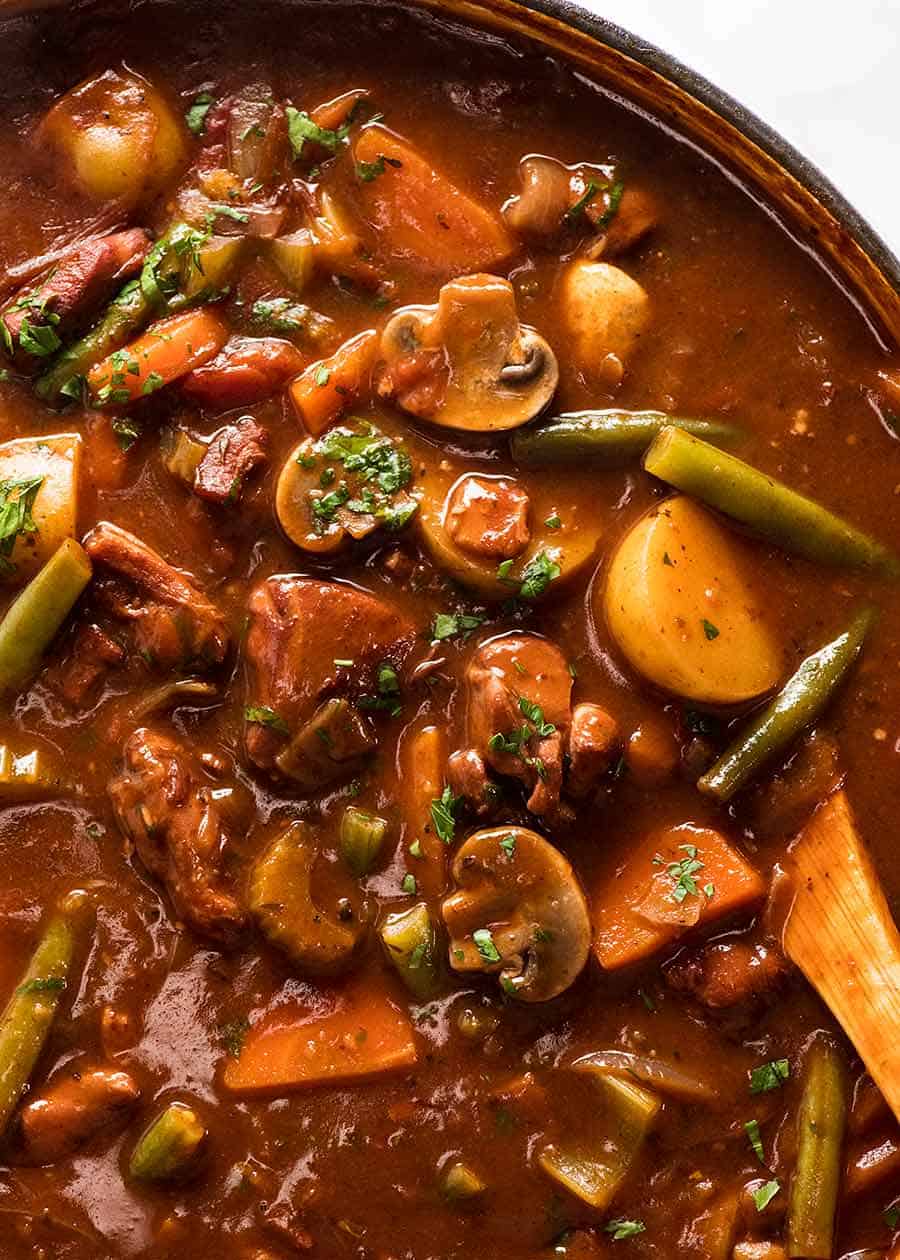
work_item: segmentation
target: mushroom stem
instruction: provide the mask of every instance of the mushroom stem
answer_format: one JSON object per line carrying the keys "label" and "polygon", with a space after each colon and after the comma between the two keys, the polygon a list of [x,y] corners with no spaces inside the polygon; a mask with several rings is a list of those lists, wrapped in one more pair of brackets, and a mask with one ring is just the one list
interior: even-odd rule
{"label": "mushroom stem", "polygon": [[520,363],[508,363],[499,371],[499,379],[505,384],[523,384],[537,377],[544,369],[546,358],[543,347],[535,343],[529,346],[526,358]]}

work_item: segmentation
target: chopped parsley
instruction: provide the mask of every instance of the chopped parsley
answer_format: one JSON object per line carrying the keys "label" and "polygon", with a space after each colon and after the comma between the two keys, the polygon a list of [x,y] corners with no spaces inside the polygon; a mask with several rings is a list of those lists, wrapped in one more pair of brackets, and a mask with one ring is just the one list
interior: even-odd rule
{"label": "chopped parsley", "polygon": [[552,581],[559,577],[561,571],[560,566],[549,557],[546,552],[542,551],[535,555],[528,563],[522,573],[519,595],[523,600],[532,600],[544,593]]}
{"label": "chopped parsley", "polygon": [[501,962],[501,956],[493,940],[492,934],[488,928],[476,929],[472,934],[473,941],[482,959],[490,964]]}
{"label": "chopped parsley", "polygon": [[378,711],[386,711],[393,717],[398,716],[402,711],[399,679],[395,670],[389,662],[385,661],[378,666],[376,687],[377,695],[368,694],[360,697],[359,704],[361,708]]}
{"label": "chopped parsley", "polygon": [[705,636],[708,641],[714,640],[719,637],[720,631],[715,625],[705,618],[701,618],[701,622]]}
{"label": "chopped parsley", "polygon": [[408,872],[403,878],[401,885],[401,890],[406,894],[414,895],[417,890],[417,884],[415,876]]}
{"label": "chopped parsley", "polygon": [[251,322],[270,331],[293,335],[301,335],[315,337],[322,322],[322,317],[314,312],[305,304],[295,302],[284,295],[267,299],[259,299],[253,304],[250,314]]}
{"label": "chopped parsley", "polygon": [[0,573],[10,573],[15,567],[10,558],[18,537],[23,534],[36,533],[38,528],[32,514],[35,500],[44,479],[41,475],[27,478],[0,480]]}
{"label": "chopped parsley", "polygon": [[514,833],[510,832],[499,840],[499,846],[510,860],[514,858],[516,850],[516,838]]}
{"label": "chopped parsley", "polygon": [[437,613],[431,626],[431,637],[433,641],[443,641],[462,634],[464,642],[473,631],[483,624],[485,618],[476,614],[448,613]]}
{"label": "chopped parsley", "polygon": [[[687,855],[678,861],[667,864],[667,874],[674,882],[674,887],[669,896],[671,900],[678,904],[682,903],[688,895],[698,895],[698,890],[695,875],[704,867],[704,863],[699,859],[697,846],[690,844],[682,844],[677,847]],[[654,859],[655,864],[660,864],[661,860]]]}
{"label": "chopped parsley", "polygon": [[765,1165],[764,1149],[762,1142],[759,1124],[757,1120],[753,1119],[745,1123],[744,1128],[751,1146],[760,1164]]}
{"label": "chopped parsley", "polygon": [[895,1230],[900,1220],[900,1204],[893,1204],[883,1211],[883,1219],[890,1230]]}
{"label": "chopped parsley", "polygon": [[330,379],[331,375],[330,369],[324,363],[320,363],[315,374],[315,382],[316,386],[321,388],[327,385]]}
{"label": "chopped parsley", "polygon": [[607,198],[607,205],[605,211],[595,222],[596,229],[601,231],[609,225],[618,212],[624,191],[624,184],[620,182],[615,182],[605,190]]}
{"label": "chopped parsley", "polygon": [[18,986],[16,993],[22,996],[50,992],[60,992],[66,988],[66,980],[62,977],[35,977]]}
{"label": "chopped parsley", "polygon": [[604,1227],[604,1231],[612,1236],[612,1241],[618,1241],[634,1237],[644,1232],[646,1227],[642,1221],[619,1218],[609,1221]]}
{"label": "chopped parsley", "polygon": [[421,843],[418,838],[408,846],[408,851],[411,857],[418,859],[422,857]]}
{"label": "chopped parsley", "polygon": [[548,737],[556,732],[557,728],[553,723],[545,722],[542,707],[523,696],[519,696],[519,710],[535,727],[538,735],[543,738]]}
{"label": "chopped parsley", "polygon": [[162,376],[157,372],[151,371],[147,376],[143,383],[141,391],[143,395],[149,395],[155,392],[164,386],[166,382]]}
{"label": "chopped parsley", "polygon": [[219,1032],[219,1037],[229,1057],[239,1058],[247,1033],[250,1028],[249,1020],[245,1017],[241,1017],[222,1026]]}
{"label": "chopped parsley", "polygon": [[402,167],[402,162],[395,158],[390,158],[383,154],[379,154],[374,162],[357,162],[356,167],[356,172],[359,179],[364,182],[370,182],[384,174],[387,165],[397,168]]}
{"label": "chopped parsley", "polygon": [[271,708],[267,706],[247,706],[244,711],[245,721],[265,726],[283,735],[289,735],[290,731],[285,721]]}
{"label": "chopped parsley", "polygon": [[126,417],[117,417],[112,420],[112,428],[121,449],[126,452],[134,445],[141,435],[141,429],[134,421]]}
{"label": "chopped parsley", "polygon": [[757,1211],[761,1213],[765,1209],[780,1190],[780,1182],[776,1179],[772,1179],[751,1192]]}
{"label": "chopped parsley", "polygon": [[326,458],[339,461],[347,472],[358,473],[364,483],[374,482],[383,493],[392,494],[408,485],[412,477],[412,465],[407,453],[388,437],[370,425],[365,425],[362,432],[356,433],[346,428],[331,429],[317,444],[317,451]]}
{"label": "chopped parsley", "polygon": [[750,1076],[750,1094],[757,1094],[772,1091],[783,1086],[790,1076],[790,1067],[788,1058],[784,1058],[771,1061],[752,1070]]}
{"label": "chopped parsley", "polygon": [[554,513],[545,519],[544,523],[547,528],[554,530],[561,528],[562,522],[558,513]]}
{"label": "chopped parsley", "polygon": [[22,321],[18,337],[19,344],[22,350],[36,357],[48,357],[56,352],[61,346],[62,342],[52,326],[48,323],[39,323],[33,324],[26,318]]}
{"label": "chopped parsley", "polygon": [[225,204],[212,204],[207,217],[210,222],[214,222],[216,217],[224,217],[242,224],[247,224],[250,220],[250,216],[247,211]]}
{"label": "chopped parsley", "polygon": [[185,121],[189,131],[196,136],[202,135],[205,129],[207,115],[215,99],[209,91],[203,91],[196,96],[185,113]]}
{"label": "chopped parsley", "polygon": [[337,129],[322,128],[314,122],[306,111],[300,111],[288,105],[286,112],[288,127],[288,137],[295,160],[302,158],[306,143],[311,142],[319,145],[334,155],[347,139],[356,110],[352,110],[343,124]]}
{"label": "chopped parsley", "polygon": [[449,785],[445,785],[440,797],[432,800],[430,808],[431,818],[437,835],[442,842],[449,845],[454,840],[455,830],[456,813],[462,801],[461,797],[454,796]]}

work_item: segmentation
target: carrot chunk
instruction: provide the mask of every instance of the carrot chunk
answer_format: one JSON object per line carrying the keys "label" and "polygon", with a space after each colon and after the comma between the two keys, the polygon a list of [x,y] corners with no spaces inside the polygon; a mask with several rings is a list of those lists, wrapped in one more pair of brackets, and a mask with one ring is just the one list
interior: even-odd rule
{"label": "carrot chunk", "polygon": [[613,970],[644,959],[677,940],[684,933],[762,899],[766,883],[721,834],[713,830],[684,825],[653,833],[634,851],[617,878],[608,881],[593,901],[593,915],[595,926],[594,951],[603,968]]}
{"label": "carrot chunk", "polygon": [[369,985],[340,992],[331,1011],[323,1015],[320,1010],[279,1007],[271,1019],[265,1019],[251,1030],[238,1058],[228,1060],[222,1078],[226,1089],[241,1093],[257,1093],[342,1083],[415,1066],[417,1053],[409,1019],[385,994]]}
{"label": "carrot chunk", "polygon": [[491,270],[516,248],[500,218],[455,186],[406,140],[379,125],[366,127],[355,142],[354,156],[358,171],[363,173],[359,194],[361,210],[384,240],[391,255],[411,261],[430,272],[449,275]]}
{"label": "carrot chunk", "polygon": [[93,401],[100,405],[126,404],[148,395],[182,377],[214,358],[228,340],[228,330],[221,318],[206,307],[175,315],[157,322],[132,343],[114,352],[92,368],[88,375],[88,384]]}
{"label": "carrot chunk", "polygon": [[298,418],[312,436],[319,436],[336,420],[347,407],[365,398],[370,386],[371,373],[377,346],[377,333],[373,330],[368,330],[348,340],[331,356],[312,363],[290,386],[289,393]]}

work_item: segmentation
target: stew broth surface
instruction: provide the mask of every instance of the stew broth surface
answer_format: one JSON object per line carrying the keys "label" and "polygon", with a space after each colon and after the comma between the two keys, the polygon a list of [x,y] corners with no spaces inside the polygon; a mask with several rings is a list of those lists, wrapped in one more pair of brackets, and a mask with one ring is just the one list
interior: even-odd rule
{"label": "stew broth surface", "polygon": [[[506,435],[455,431],[410,415],[388,398],[363,395],[343,416],[367,419],[408,453],[419,513],[407,527],[316,558],[287,539],[273,511],[277,475],[305,434],[286,389],[233,408],[200,404],[176,383],[120,406],[45,405],[18,363],[0,384],[3,441],[76,432],[83,450],[75,537],[112,521],[191,576],[221,613],[232,643],[219,665],[159,667],[96,584],[102,565],[32,678],[12,691],[0,722],[0,741],[20,755],[35,748],[67,784],[34,800],[10,799],[0,812],[0,994],[13,993],[58,898],[82,887],[90,900],[66,988],[23,1104],[57,1081],[101,1064],[128,1072],[141,1094],[128,1117],[52,1163],[26,1158],[19,1120],[10,1122],[0,1176],[0,1256],[9,1257],[235,1256],[279,1260],[298,1254],[383,1260],[615,1255],[729,1257],[736,1242],[782,1240],[805,1053],[816,1031],[833,1033],[857,1082],[864,1069],[830,1013],[794,968],[759,999],[716,1010],[666,980],[666,968],[714,941],[764,941],[777,920],[761,901],[673,938],[639,964],[605,971],[593,954],[571,987],[547,1002],[518,1002],[489,974],[452,970],[440,905],[456,885],[409,851],[428,822],[426,768],[411,741],[429,724],[441,731],[445,756],[468,746],[465,673],[481,644],[514,632],[550,639],[573,669],[573,701],[599,704],[618,725],[615,757],[569,819],[536,817],[514,777],[492,774],[503,794],[486,819],[460,803],[447,859],[480,827],[532,827],[570,858],[595,922],[644,838],[682,824],[718,830],[768,884],[818,800],[809,735],[795,741],[726,806],[696,791],[698,737],[721,751],[757,704],[709,705],[660,691],[631,667],[600,613],[602,588],[619,541],[672,490],[633,461],[608,470],[580,461],[531,468],[512,459]],[[565,276],[598,231],[575,218],[551,240],[514,234],[511,254],[486,270],[511,280],[520,319],[550,343],[560,367],[551,415],[588,409],[657,410],[739,426],[738,457],[900,549],[900,476],[892,414],[900,364],[810,251],[705,156],[538,49],[389,5],[141,5],[112,17],[46,15],[9,24],[0,101],[0,270],[10,274],[4,306],[19,287],[9,270],[66,242],[132,226],[164,233],[213,140],[184,131],[184,156],[163,188],[131,205],[87,196],[40,122],[71,87],[109,69],[143,76],[179,122],[201,92],[212,97],[206,125],[249,84],[268,84],[274,102],[309,111],[359,88],[367,93],[348,143],[293,162],[285,144],[276,176],[225,204],[283,206],[282,237],[304,227],[325,188],[357,226],[376,272],[374,282],[322,268],[296,293],[254,237],[216,310],[230,332],[294,340],[302,370],[411,305],[432,305],[452,272],[391,251],[391,227],[372,224],[371,200],[392,169],[364,181],[350,151],[362,129],[383,126],[405,140],[491,216],[520,191],[519,161],[536,153],[643,192],[656,210],[652,230],[610,261],[649,295],[649,319],[619,381],[586,370],[567,320]],[[245,710],[260,701],[247,655],[249,592],[283,574],[340,582],[375,596],[414,628],[411,649],[395,664],[400,701],[370,668],[364,689],[389,702],[363,715],[377,747],[352,775],[307,790],[254,764],[245,747]],[[134,731],[148,727],[205,762],[206,790],[226,792],[230,821],[215,880],[245,907],[252,865],[291,820],[307,823],[316,850],[315,897],[362,937],[344,969],[324,975],[296,966],[252,923],[228,947],[188,924],[123,833],[107,791]],[[757,611],[777,646],[779,687],[804,657],[841,632],[863,600],[881,610],[859,662],[815,729],[838,748],[839,769],[892,908],[900,895],[893,836],[900,777],[900,599],[892,580],[803,560],[729,523],[719,523],[749,565]],[[532,496],[531,532],[558,516],[565,540],[597,533],[596,557],[536,600],[493,600],[456,582],[422,544],[421,515],[467,472],[514,480]],[[409,1017],[415,1066],[342,1084],[242,1093],[224,1079],[260,1029],[327,1015],[349,990]],[[546,1173],[542,1151],[607,1141],[610,1116],[591,1079],[567,1069],[583,1055],[616,1050],[652,1059],[702,1080],[716,1100],[683,1102],[669,1094],[610,1204],[595,1210]],[[269,436],[264,461],[223,504],[201,499],[167,467],[159,435],[174,428],[202,441],[247,415]],[[192,1106],[209,1133],[198,1165],[181,1181],[139,1182],[128,1169],[135,1143],[154,1116],[173,1100]],[[409,992],[377,940],[385,918],[424,902],[438,927],[442,976],[428,999]],[[834,1256],[867,1246],[887,1255],[895,1177],[841,1193]],[[124,649],[81,704],[64,699],[77,633],[96,623]],[[386,838],[370,874],[354,877],[341,857],[340,823],[349,805],[386,819]],[[253,305],[286,294],[331,321],[323,341],[251,324]],[[328,694],[342,694],[357,665],[338,665],[326,608],[299,670],[334,675]],[[873,1128],[847,1139],[844,1156],[897,1139],[895,1123],[879,1112]],[[214,693],[154,701],[161,684],[192,675],[217,684]],[[781,1088],[750,1094],[751,1070],[786,1058],[792,1070]],[[474,1200],[453,1201],[444,1178],[460,1162],[485,1184]],[[471,628],[432,643],[437,615],[471,616]],[[214,230],[238,238],[251,228],[226,213]],[[632,1242],[605,1228],[613,1220],[642,1223]],[[752,1192],[773,1179],[780,1189],[760,1211]],[[756,1119],[765,1148],[761,1164],[744,1127]]]}

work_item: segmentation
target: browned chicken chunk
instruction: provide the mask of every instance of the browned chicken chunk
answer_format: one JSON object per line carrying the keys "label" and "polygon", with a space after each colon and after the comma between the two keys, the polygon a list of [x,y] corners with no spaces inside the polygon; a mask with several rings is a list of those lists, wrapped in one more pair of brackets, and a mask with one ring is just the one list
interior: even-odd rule
{"label": "browned chicken chunk", "polygon": [[266,463],[269,434],[249,416],[244,416],[234,423],[223,427],[214,434],[197,469],[193,485],[194,492],[203,498],[220,504],[237,500],[245,480],[255,469]]}
{"label": "browned chicken chunk", "polygon": [[508,479],[470,475],[461,480],[450,494],[446,510],[445,527],[452,540],[463,550],[480,556],[495,557],[499,560],[516,556],[524,550],[531,537],[528,523],[529,497],[524,489]]}
{"label": "browned chicken chunk", "polygon": [[576,799],[586,797],[596,786],[609,769],[617,755],[620,744],[619,728],[614,718],[602,706],[585,701],[574,708],[569,733],[568,745],[569,765],[566,783],[567,792]]}
{"label": "browned chicken chunk", "polygon": [[773,990],[786,974],[787,966],[781,953],[771,945],[736,940],[708,944],[684,958],[678,959],[666,969],[666,980],[673,988],[689,994],[702,1004],[712,1009],[730,1008],[763,996]]}
{"label": "browned chicken chunk", "polygon": [[123,770],[110,781],[108,792],[118,821],[146,868],[165,884],[177,914],[198,932],[224,944],[234,943],[244,925],[244,915],[236,899],[223,885],[221,869],[227,835],[222,792],[207,778],[198,759],[182,750],[171,738],[147,728],[137,729],[125,745]]}

